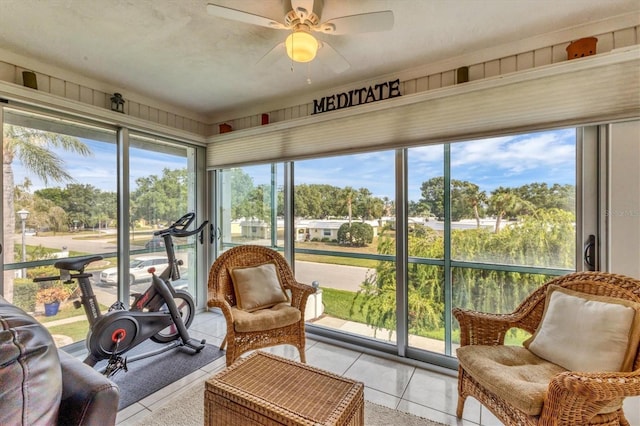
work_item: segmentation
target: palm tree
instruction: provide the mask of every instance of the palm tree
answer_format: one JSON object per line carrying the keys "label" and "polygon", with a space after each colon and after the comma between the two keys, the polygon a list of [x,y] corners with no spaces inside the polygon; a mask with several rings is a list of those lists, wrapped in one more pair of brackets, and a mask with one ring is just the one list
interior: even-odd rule
{"label": "palm tree", "polygon": [[494,232],[498,233],[501,226],[501,220],[507,215],[515,216],[516,215],[533,211],[535,207],[529,202],[524,200],[517,195],[512,188],[507,188],[499,187],[493,191],[489,200],[489,212],[494,214],[496,218],[495,228]]}
{"label": "palm tree", "polygon": [[[27,171],[37,176],[46,184],[50,181],[58,182],[67,182],[75,180],[64,168],[64,161],[52,150],[58,148],[85,156],[91,155],[90,149],[82,142],[74,137],[18,126],[5,124],[3,128],[3,180],[4,232],[5,238],[4,245],[4,264],[13,262],[14,250],[14,241],[11,237],[15,232],[14,191],[14,175],[12,165],[14,159],[18,158]],[[13,276],[12,271],[6,271],[4,283],[4,297],[11,302],[13,297]]]}
{"label": "palm tree", "polygon": [[352,207],[354,199],[356,195],[356,192],[352,187],[348,186],[342,190],[342,196],[345,200],[345,205],[347,209],[348,218],[349,222],[348,221],[349,225],[351,225],[352,219]]}

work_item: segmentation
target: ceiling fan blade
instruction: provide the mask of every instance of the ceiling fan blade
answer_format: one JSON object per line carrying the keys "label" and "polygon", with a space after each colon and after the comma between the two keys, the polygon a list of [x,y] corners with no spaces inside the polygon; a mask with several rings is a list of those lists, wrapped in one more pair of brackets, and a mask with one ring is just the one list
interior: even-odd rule
{"label": "ceiling fan blade", "polygon": [[392,11],[381,11],[379,12],[374,12],[347,16],[335,18],[321,24],[313,30],[322,32],[327,34],[338,35],[358,33],[386,31],[392,29],[394,24],[394,16]]}
{"label": "ceiling fan blade", "polygon": [[209,3],[207,6],[207,11],[210,15],[230,20],[277,29],[288,29],[285,25],[272,19],[242,11]]}
{"label": "ceiling fan blade", "polygon": [[341,73],[345,71],[350,68],[350,64],[345,58],[326,42],[322,41],[320,43],[320,47],[317,54],[318,60],[323,64],[329,67],[333,72],[337,73]]}
{"label": "ceiling fan blade", "polygon": [[313,7],[314,9],[314,0],[291,0],[291,5],[292,9],[300,19],[303,23],[308,18],[310,14],[314,12]]}
{"label": "ceiling fan blade", "polygon": [[284,42],[282,42],[277,44],[268,52],[260,59],[256,63],[256,65],[260,65],[262,67],[267,67],[272,65],[286,56],[286,51]]}

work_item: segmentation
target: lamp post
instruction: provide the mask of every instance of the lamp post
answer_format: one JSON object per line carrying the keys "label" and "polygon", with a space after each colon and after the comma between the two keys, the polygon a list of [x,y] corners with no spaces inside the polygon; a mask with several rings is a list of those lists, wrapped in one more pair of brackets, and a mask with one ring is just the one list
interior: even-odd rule
{"label": "lamp post", "polygon": [[[23,209],[17,212],[21,220],[22,242],[22,263],[26,262],[26,243],[25,239],[26,233],[26,221],[30,212],[24,209]],[[26,278],[26,268],[22,268],[22,278]]]}

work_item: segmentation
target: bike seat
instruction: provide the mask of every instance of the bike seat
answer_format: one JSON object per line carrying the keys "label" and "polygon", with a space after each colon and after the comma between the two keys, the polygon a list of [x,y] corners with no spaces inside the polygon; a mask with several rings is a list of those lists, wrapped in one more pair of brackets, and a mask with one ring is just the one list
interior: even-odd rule
{"label": "bike seat", "polygon": [[83,272],[86,265],[98,260],[102,260],[104,258],[101,256],[92,256],[88,257],[80,258],[68,260],[63,260],[57,261],[54,265],[55,268],[63,270]]}

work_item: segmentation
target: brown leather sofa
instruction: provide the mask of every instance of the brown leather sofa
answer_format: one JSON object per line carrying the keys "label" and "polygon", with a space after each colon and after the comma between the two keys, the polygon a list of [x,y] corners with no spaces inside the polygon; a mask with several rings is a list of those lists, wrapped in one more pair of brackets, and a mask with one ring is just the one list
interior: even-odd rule
{"label": "brown leather sofa", "polygon": [[52,337],[46,328],[29,315],[0,296],[0,425],[114,425],[118,411],[119,391],[116,385],[98,372],[56,347]]}

